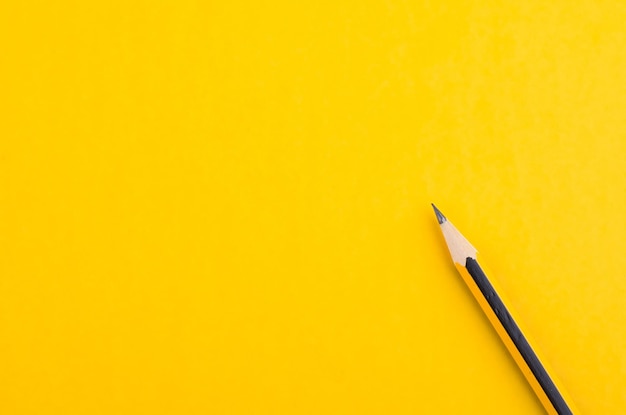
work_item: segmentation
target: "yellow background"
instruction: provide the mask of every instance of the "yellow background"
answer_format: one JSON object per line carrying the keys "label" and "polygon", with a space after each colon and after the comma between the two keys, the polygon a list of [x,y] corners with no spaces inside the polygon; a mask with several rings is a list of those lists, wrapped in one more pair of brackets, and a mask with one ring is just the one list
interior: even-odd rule
{"label": "yellow background", "polygon": [[432,200],[478,248],[583,414],[626,413],[626,259],[624,255],[626,119],[626,8],[617,1],[417,2],[391,0],[362,2],[204,2],[200,1],[2,2],[0,14],[0,414],[541,414],[541,407],[453,267],[429,204]]}

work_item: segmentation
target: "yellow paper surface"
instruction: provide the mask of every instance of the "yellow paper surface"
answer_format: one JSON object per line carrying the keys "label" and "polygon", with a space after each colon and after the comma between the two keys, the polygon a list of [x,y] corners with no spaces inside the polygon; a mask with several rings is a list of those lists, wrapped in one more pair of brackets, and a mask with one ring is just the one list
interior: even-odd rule
{"label": "yellow paper surface", "polygon": [[540,405],[452,265],[429,203],[433,200],[478,249],[532,336],[583,414],[622,414],[626,412],[626,258],[623,252],[626,229],[624,155],[626,151],[626,9],[617,2],[409,2],[394,0],[375,2],[208,2],[176,1],[4,2],[0,7],[0,76],[0,414],[541,414]]}

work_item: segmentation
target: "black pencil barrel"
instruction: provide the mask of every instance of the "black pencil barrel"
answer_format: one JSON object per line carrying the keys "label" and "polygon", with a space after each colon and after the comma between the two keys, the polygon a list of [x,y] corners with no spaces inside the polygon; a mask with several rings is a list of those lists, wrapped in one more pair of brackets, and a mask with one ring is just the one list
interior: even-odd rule
{"label": "black pencil barrel", "polygon": [[565,415],[572,414],[572,412],[526,339],[499,297],[482,269],[475,259],[468,257],[466,260],[466,268],[518,350],[550,401],[559,415]]}

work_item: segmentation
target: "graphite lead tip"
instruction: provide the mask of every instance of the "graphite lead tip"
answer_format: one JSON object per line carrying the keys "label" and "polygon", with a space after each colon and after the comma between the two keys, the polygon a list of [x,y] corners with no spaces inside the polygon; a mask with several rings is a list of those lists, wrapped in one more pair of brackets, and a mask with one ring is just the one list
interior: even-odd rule
{"label": "graphite lead tip", "polygon": [[438,222],[440,225],[447,221],[447,219],[436,206],[432,203],[431,204],[432,206],[436,215]]}

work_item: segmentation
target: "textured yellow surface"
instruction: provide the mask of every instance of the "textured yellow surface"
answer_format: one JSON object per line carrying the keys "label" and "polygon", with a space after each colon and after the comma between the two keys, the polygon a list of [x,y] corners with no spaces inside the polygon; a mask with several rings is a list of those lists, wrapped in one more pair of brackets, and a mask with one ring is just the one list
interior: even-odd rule
{"label": "textured yellow surface", "polygon": [[202,2],[172,1],[2,2],[0,15],[0,414],[541,414],[541,407],[452,265],[429,204],[433,200],[479,250],[583,414],[626,413],[626,258],[624,251],[626,184],[624,157],[626,150],[626,8],[617,2],[412,2],[394,0],[375,2]]}

